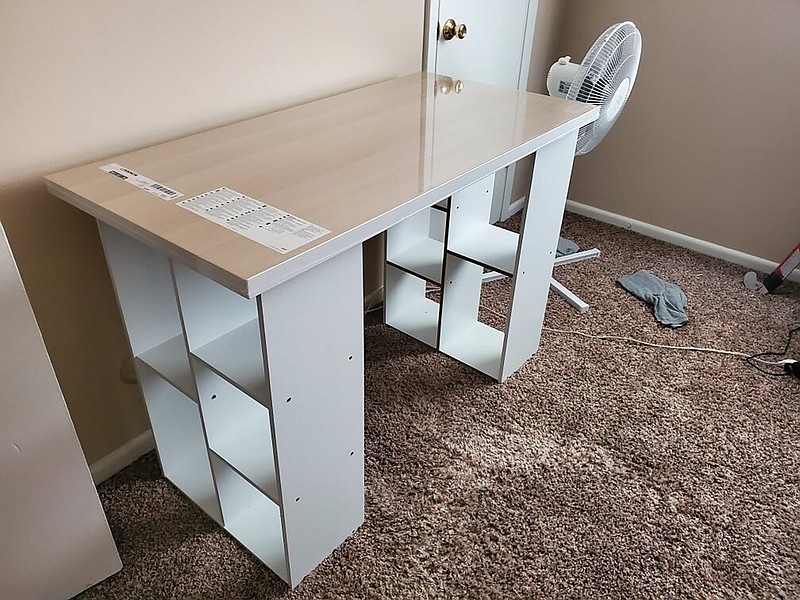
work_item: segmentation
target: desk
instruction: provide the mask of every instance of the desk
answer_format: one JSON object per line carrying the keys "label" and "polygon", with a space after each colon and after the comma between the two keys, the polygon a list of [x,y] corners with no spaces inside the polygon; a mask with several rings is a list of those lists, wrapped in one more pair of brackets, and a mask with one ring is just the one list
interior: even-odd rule
{"label": "desk", "polygon": [[[135,361],[165,476],[292,587],[298,583],[364,521],[363,378],[364,371],[361,242],[387,230],[386,322],[502,381],[537,350],[578,129],[598,117],[596,107],[469,82],[460,89],[429,73],[399,78],[47,176],[48,191],[96,218]],[[487,223],[494,172],[532,153],[535,157],[529,204],[519,236]],[[513,291],[505,331],[496,331],[477,321],[481,273],[485,265],[513,276]],[[444,283],[441,305],[424,295],[429,281]]]}

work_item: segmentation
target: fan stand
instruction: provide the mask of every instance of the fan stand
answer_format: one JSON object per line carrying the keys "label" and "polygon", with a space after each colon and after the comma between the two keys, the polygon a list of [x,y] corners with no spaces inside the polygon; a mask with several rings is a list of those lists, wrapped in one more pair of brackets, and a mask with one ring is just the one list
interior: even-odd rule
{"label": "fan stand", "polygon": [[[554,291],[564,298],[568,303],[581,313],[586,313],[589,309],[589,305],[554,278],[551,278],[550,289]],[[560,266],[598,257],[601,252],[596,248],[591,248],[593,249],[557,256],[554,261],[554,266]]]}
{"label": "fan stand", "polygon": [[[550,289],[562,296],[569,304],[581,313],[586,313],[589,309],[589,305],[558,281],[554,278],[551,278],[550,285]],[[554,262],[554,266],[560,266],[598,257],[600,254],[600,250],[596,248],[557,256]],[[488,272],[483,275],[483,282],[498,280],[507,276],[496,272]]]}

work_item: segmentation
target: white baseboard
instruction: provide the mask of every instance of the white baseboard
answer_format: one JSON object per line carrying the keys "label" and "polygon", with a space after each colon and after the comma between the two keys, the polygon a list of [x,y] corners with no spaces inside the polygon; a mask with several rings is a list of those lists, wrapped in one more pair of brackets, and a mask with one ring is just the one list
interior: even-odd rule
{"label": "white baseboard", "polygon": [[[763,273],[770,273],[777,267],[777,263],[683,234],[577,202],[568,199],[566,209],[571,212],[633,231],[643,235],[682,247]],[[787,278],[793,281],[800,281],[800,270],[797,270]]]}
{"label": "white baseboard", "polygon": [[152,432],[152,430],[148,430],[138,436],[99,460],[90,465],[90,471],[95,485],[99,484],[120,471],[148,452],[155,448],[155,444]]}

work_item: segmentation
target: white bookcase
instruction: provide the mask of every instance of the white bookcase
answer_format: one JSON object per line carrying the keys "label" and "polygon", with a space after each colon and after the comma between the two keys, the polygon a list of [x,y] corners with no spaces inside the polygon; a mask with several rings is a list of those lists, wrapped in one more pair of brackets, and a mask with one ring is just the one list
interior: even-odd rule
{"label": "white bookcase", "polygon": [[[556,200],[566,194],[570,162],[569,154],[573,136],[565,136],[537,152],[530,195],[536,210],[526,210],[520,234],[491,224],[492,199],[495,175],[491,175],[453,194],[448,201],[420,212],[387,230],[385,293],[385,321],[389,325],[502,382],[515,371],[537,350],[547,295],[534,283],[551,274],[563,204]],[[480,297],[484,270],[496,271],[511,277],[512,289],[503,330],[498,329],[479,321]],[[441,302],[437,303],[427,295],[427,283],[441,287]]]}
{"label": "white bookcase", "polygon": [[[100,231],[146,403],[164,475],[282,579],[293,587],[363,522],[363,328],[360,247],[352,249],[252,299],[244,298],[163,254],[102,223]],[[335,285],[339,293],[326,295],[318,293]]]}
{"label": "white bookcase", "polygon": [[[518,234],[489,224],[495,175],[491,175],[454,194],[448,201],[420,212],[387,231],[386,262],[386,323],[498,380],[502,380],[502,359],[505,333],[479,321],[478,314],[483,271],[487,268],[513,276],[518,244]],[[440,304],[428,297],[428,282],[442,289]]]}

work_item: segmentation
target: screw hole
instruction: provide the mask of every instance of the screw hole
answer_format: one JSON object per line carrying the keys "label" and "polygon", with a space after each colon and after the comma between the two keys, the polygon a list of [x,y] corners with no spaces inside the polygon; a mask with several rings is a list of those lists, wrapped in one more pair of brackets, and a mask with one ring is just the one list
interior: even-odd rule
{"label": "screw hole", "polygon": [[212,394],[211,397],[212,400],[217,398],[217,395],[216,394]]}

